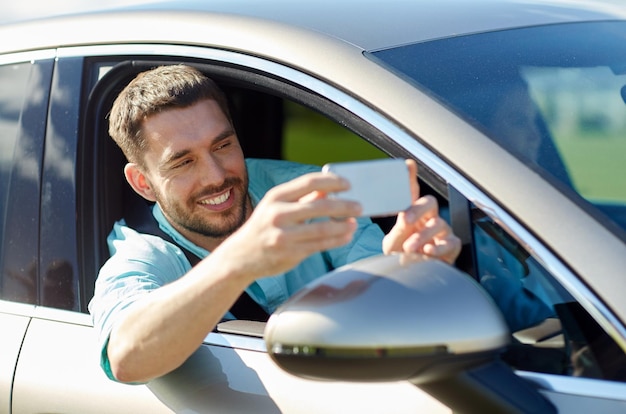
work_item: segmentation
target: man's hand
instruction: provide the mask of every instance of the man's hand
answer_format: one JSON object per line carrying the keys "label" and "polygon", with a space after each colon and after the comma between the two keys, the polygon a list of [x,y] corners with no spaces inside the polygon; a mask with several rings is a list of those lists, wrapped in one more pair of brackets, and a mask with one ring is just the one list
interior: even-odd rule
{"label": "man's hand", "polygon": [[422,253],[453,264],[461,251],[461,243],[459,238],[453,234],[452,230],[445,220],[440,217],[437,201],[434,197],[430,196],[419,197],[419,187],[415,178],[417,174],[417,164],[412,160],[407,160],[411,177],[413,206],[403,212],[399,213],[396,223],[383,240],[383,250],[386,255],[393,252]]}
{"label": "man's hand", "polygon": [[[255,278],[280,273],[291,269],[313,253],[338,247],[350,242],[357,227],[356,219],[348,218],[360,215],[361,209],[359,203],[326,198],[327,193],[347,190],[350,184],[340,177],[322,173],[310,173],[278,186],[270,190],[256,207],[249,220],[234,234],[223,243],[218,249],[226,247],[242,252],[241,259],[247,266],[251,276]],[[312,220],[327,217],[331,220]],[[332,220],[332,218],[341,218],[341,220]]]}

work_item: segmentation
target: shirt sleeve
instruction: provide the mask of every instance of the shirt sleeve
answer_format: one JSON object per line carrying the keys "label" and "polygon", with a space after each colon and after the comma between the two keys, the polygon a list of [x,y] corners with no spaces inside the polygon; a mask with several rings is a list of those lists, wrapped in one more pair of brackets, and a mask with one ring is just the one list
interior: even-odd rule
{"label": "shirt sleeve", "polygon": [[154,290],[179,278],[192,268],[179,248],[155,236],[140,234],[120,223],[116,223],[108,239],[111,257],[100,270],[95,287],[94,296],[90,302],[89,309],[97,336],[98,345],[101,350],[101,366],[109,378],[116,380],[111,372],[106,348],[112,328],[122,312],[138,299]]}

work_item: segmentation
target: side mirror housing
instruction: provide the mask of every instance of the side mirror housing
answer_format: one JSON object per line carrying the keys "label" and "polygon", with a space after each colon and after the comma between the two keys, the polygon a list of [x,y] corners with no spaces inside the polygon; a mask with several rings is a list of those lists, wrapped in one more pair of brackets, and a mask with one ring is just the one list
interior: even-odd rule
{"label": "side mirror housing", "polygon": [[268,351],[275,362],[286,371],[301,377],[324,380],[371,381],[387,381],[408,380],[417,384],[456,374],[494,359],[509,342],[509,332],[501,313],[487,293],[472,278],[453,267],[442,262],[419,255],[398,255],[372,257],[340,268],[311,283],[283,304],[270,318],[265,330],[265,339]]}

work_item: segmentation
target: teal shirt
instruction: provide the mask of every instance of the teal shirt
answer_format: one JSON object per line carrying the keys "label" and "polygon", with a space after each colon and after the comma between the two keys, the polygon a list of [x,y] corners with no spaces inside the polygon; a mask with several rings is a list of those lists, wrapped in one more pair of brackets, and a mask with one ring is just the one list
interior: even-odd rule
{"label": "teal shirt", "polygon": [[[94,326],[98,332],[98,341],[101,351],[101,364],[109,378],[114,379],[110,369],[106,348],[111,330],[120,312],[144,295],[183,276],[191,269],[191,265],[180,248],[156,236],[141,234],[130,228],[122,220],[116,223],[107,240],[111,256],[101,269],[96,282],[94,296],[89,305]],[[246,289],[249,295],[270,314],[290,296],[309,282],[325,274],[331,270],[360,259],[382,253],[383,231],[368,219],[359,219],[359,226],[351,243],[341,247],[312,255],[288,272],[258,279]],[[246,159],[249,178],[249,194],[255,207],[268,190],[277,185],[309,172],[319,171],[319,167],[276,160]],[[179,244],[200,257],[205,257],[211,253],[192,243],[175,230],[165,218],[159,207],[155,205],[153,213],[163,231],[169,235]],[[233,319],[228,312],[224,319]]]}

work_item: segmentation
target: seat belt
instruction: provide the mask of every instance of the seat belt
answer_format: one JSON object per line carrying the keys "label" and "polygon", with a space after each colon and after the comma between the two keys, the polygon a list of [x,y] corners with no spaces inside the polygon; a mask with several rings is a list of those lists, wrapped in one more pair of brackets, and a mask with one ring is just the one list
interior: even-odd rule
{"label": "seat belt", "polygon": [[[159,225],[152,213],[150,204],[141,200],[141,206],[138,205],[130,210],[125,216],[125,220],[127,225],[140,233],[152,235],[159,237],[173,244],[181,249],[193,267],[200,262],[201,258],[177,243],[168,235],[160,229]],[[252,299],[246,291],[243,291],[229,311],[238,319],[265,322],[269,319],[269,314],[256,302]]]}

